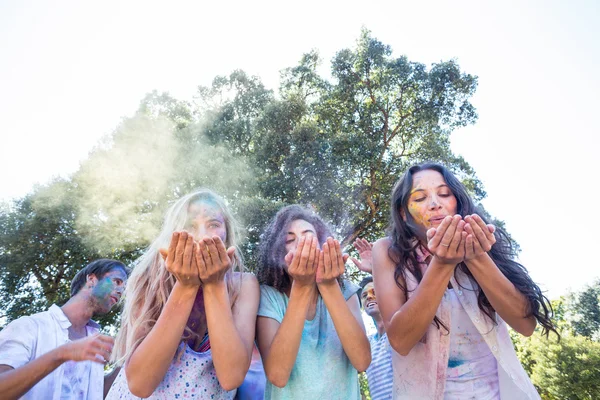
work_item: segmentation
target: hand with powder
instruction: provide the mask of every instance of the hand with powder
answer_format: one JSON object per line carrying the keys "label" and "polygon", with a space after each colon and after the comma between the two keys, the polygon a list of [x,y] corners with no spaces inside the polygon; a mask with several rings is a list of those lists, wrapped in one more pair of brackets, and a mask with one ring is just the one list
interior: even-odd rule
{"label": "hand with powder", "polygon": [[288,273],[293,280],[295,285],[306,286],[314,286],[315,282],[315,276],[317,269],[318,257],[319,251],[317,247],[318,240],[315,236],[309,234],[300,238],[298,245],[295,250],[295,252],[290,251],[285,257],[285,261],[288,267]]}
{"label": "hand with powder", "polygon": [[235,247],[231,247],[227,250],[224,244],[220,237],[215,235],[211,237],[205,237],[199,241],[197,249],[194,255],[196,262],[198,273],[202,284],[206,285],[219,282],[223,282],[226,272],[232,267],[232,260],[235,255]]}
{"label": "hand with powder", "polygon": [[188,287],[198,286],[201,284],[195,260],[193,256],[198,246],[194,241],[192,235],[182,230],[182,232],[174,232],[172,236],[171,241],[165,262],[166,268],[177,280],[182,285]]}
{"label": "hand with powder", "polygon": [[482,218],[476,214],[474,214],[465,216],[465,230],[467,233],[465,244],[465,261],[470,261],[487,253],[496,242],[496,238],[494,234],[495,230],[494,225],[488,224],[486,225]]}
{"label": "hand with powder", "polygon": [[323,245],[322,250],[319,255],[319,261],[316,276],[316,280],[317,284],[323,284],[325,285],[333,283],[337,283],[337,279],[345,273],[345,263],[349,256],[346,254],[342,253],[341,247],[339,241],[333,239],[330,236]]}
{"label": "hand with powder", "polygon": [[427,246],[429,251],[440,261],[444,264],[455,266],[464,260],[465,252],[464,240],[466,240],[467,234],[464,230],[465,224],[460,215],[455,215],[452,217],[446,216],[437,228],[432,228],[427,231]]}

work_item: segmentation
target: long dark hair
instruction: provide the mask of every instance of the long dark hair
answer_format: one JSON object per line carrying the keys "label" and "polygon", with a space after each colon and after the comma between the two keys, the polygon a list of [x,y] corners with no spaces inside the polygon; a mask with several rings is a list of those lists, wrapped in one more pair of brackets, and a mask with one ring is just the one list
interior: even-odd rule
{"label": "long dark hair", "polygon": [[[476,206],[463,185],[448,169],[441,165],[433,163],[426,163],[410,167],[396,184],[392,192],[391,215],[391,221],[388,233],[392,241],[388,251],[388,256],[396,265],[394,276],[396,283],[403,291],[406,298],[408,298],[408,290],[407,285],[402,283],[407,281],[407,271],[411,273],[420,284],[423,275],[418,263],[416,249],[420,244],[417,238],[418,228],[408,209],[408,203],[413,184],[413,175],[419,171],[430,170],[439,172],[454,195],[457,203],[457,213],[463,217],[472,214],[477,214],[488,224],[487,218]],[[542,334],[548,335],[550,331],[559,335],[551,319],[552,309],[550,302],[542,292],[538,285],[534,283],[524,266],[513,260],[515,253],[511,242],[505,231],[498,227],[495,232],[496,242],[488,253],[499,269],[527,299],[528,303],[527,316],[534,316],[542,327]],[[476,285],[479,309],[495,323],[494,310],[484,292]],[[458,267],[473,283],[477,283],[472,274],[464,263],[460,263]],[[446,326],[435,316],[434,321],[439,330],[441,325],[447,330]]]}
{"label": "long dark hair", "polygon": [[[284,258],[286,254],[285,245],[287,229],[292,222],[298,220],[304,220],[311,224],[315,229],[318,241],[321,246],[325,243],[326,239],[331,236],[331,230],[321,217],[312,211],[299,205],[291,205],[280,209],[267,226],[261,236],[260,244],[258,250],[258,264],[256,274],[259,283],[273,287],[283,294],[291,287],[292,280],[284,268],[285,264]],[[337,280],[341,283],[341,277]]]}

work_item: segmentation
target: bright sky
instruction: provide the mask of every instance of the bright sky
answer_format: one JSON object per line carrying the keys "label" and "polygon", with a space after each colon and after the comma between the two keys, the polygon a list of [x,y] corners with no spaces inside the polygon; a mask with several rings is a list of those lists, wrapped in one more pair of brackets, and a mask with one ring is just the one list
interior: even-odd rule
{"label": "bright sky", "polygon": [[267,86],[276,90],[281,69],[295,65],[303,53],[317,48],[328,63],[336,50],[353,46],[364,25],[381,41],[392,46],[394,53],[426,64],[455,57],[463,70],[479,76],[479,87],[473,101],[480,114],[477,124],[452,134],[452,147],[475,168],[489,195],[484,204],[495,216],[506,221],[508,229],[522,247],[521,261],[552,298],[600,277],[600,263],[593,249],[598,247],[597,213],[594,201],[600,200],[599,181],[592,173],[599,148],[598,119],[593,117],[600,91],[600,3],[594,0],[503,2],[463,1],[303,1],[292,7],[281,1],[162,2],[146,1],[23,1],[1,1],[0,14],[0,199],[24,196],[36,182],[45,183],[51,176],[72,173],[102,135],[110,133],[122,117],[133,114],[144,94],[154,89],[168,91],[177,98],[191,98],[198,84],[208,85],[214,76],[227,74],[237,67],[262,78]]}

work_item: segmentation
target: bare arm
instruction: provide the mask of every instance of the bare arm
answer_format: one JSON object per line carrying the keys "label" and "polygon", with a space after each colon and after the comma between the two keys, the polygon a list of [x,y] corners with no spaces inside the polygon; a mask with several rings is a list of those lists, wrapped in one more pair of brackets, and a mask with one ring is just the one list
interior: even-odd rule
{"label": "bare arm", "polygon": [[364,372],[371,362],[370,344],[365,332],[357,296],[353,295],[346,302],[336,278],[343,275],[345,268],[345,261],[338,241],[329,238],[323,246],[319,264],[321,283],[318,283],[318,288],[333,322],[345,353],[354,367],[360,372]]}
{"label": "bare arm", "polygon": [[535,317],[528,315],[529,304],[526,298],[499,269],[487,252],[495,242],[495,237],[478,215],[464,217],[468,223],[467,229],[466,252],[465,262],[495,311],[516,331],[525,336],[531,336],[537,323]]}
{"label": "bare arm", "polygon": [[104,360],[109,358],[112,347],[114,342],[112,338],[104,335],[95,335],[90,337],[67,343],[39,357],[16,369],[8,365],[0,365],[0,391],[3,399],[18,399],[26,393],[44,378],[65,362],[70,360],[77,361],[91,360],[95,362],[104,363]]}
{"label": "bare arm", "polygon": [[193,269],[192,257],[194,248],[193,237],[184,232],[175,232],[172,239],[166,263],[168,270],[176,276],[177,280],[157,321],[148,334],[134,351],[125,365],[126,375],[129,389],[136,397],[149,397],[158,386],[164,377],[172,361],[179,344],[192,308],[199,286],[198,271]]}
{"label": "bare arm", "polygon": [[304,325],[311,301],[316,294],[315,276],[316,270],[317,241],[315,237],[308,236],[301,238],[293,258],[291,253],[286,256],[286,261],[289,265],[288,272],[292,278],[292,285],[288,305],[281,324],[276,320],[265,317],[258,317],[257,330],[258,345],[261,354],[266,375],[270,382],[277,387],[284,387],[287,383],[296,360],[302,336]]}
{"label": "bare arm", "polygon": [[[378,240],[373,246],[373,270],[375,291],[380,302],[378,303],[390,344],[400,355],[407,355],[423,336],[432,322],[455,267],[463,259],[464,245],[461,246],[464,222],[460,221],[460,217],[454,217],[451,223],[449,218],[443,222],[435,232],[435,236],[430,239],[430,247],[444,254],[444,257],[434,256],[416,290],[412,292],[410,297],[407,301],[403,292],[397,285],[394,276],[395,264],[388,256],[388,249],[391,241],[387,238]],[[450,246],[441,246],[442,243]]]}
{"label": "bare arm", "polygon": [[311,301],[316,291],[316,287],[300,287],[293,281],[288,306],[281,324],[274,319],[259,316],[257,323],[258,345],[262,358],[266,376],[273,385],[281,388],[287,384],[297,356],[308,309]]}
{"label": "bare arm", "polygon": [[226,284],[223,280],[218,283],[204,286],[204,298],[208,329],[210,336],[212,356],[218,380],[222,387],[226,390],[233,390],[242,384],[249,368],[254,344],[256,317],[260,293],[257,280],[253,275],[243,274],[241,290],[232,313]]}

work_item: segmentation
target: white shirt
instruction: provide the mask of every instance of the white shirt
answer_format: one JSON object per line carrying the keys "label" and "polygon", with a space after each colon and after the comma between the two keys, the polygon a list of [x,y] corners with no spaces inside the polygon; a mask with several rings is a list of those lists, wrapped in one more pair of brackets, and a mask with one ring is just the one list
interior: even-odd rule
{"label": "white shirt", "polygon": [[[450,280],[460,304],[494,356],[497,362],[498,380],[501,400],[536,400],[540,397],[518,359],[505,322],[495,313],[495,324],[479,309],[475,292],[477,286],[457,267],[455,275]],[[405,357],[392,350],[392,361],[394,373],[394,399],[421,400],[442,400],[444,396],[450,350],[450,337],[443,327],[438,328],[432,323],[423,337]],[[444,295],[435,315],[452,331],[451,310],[452,306],[448,297]],[[408,272],[406,282],[410,297],[418,285],[415,277]],[[424,256],[418,254],[421,268],[425,268]]]}
{"label": "white shirt", "polygon": [[[0,364],[8,365],[16,369],[69,341],[68,332],[71,323],[58,305],[52,305],[48,311],[42,312],[29,316],[25,316],[13,321],[0,332]],[[64,375],[65,363],[34,385],[20,400],[36,400],[43,399],[60,400]],[[103,400],[104,373],[102,364],[87,361],[81,363],[89,363],[89,383],[87,387],[86,400]],[[87,335],[92,335],[98,333],[100,329],[99,325],[90,320],[86,327]]]}
{"label": "white shirt", "polygon": [[444,296],[450,300],[451,308],[451,324],[448,366],[446,373],[446,381],[444,395],[445,400],[473,399],[480,400],[500,400],[497,360],[462,306],[454,289],[447,289]]}

